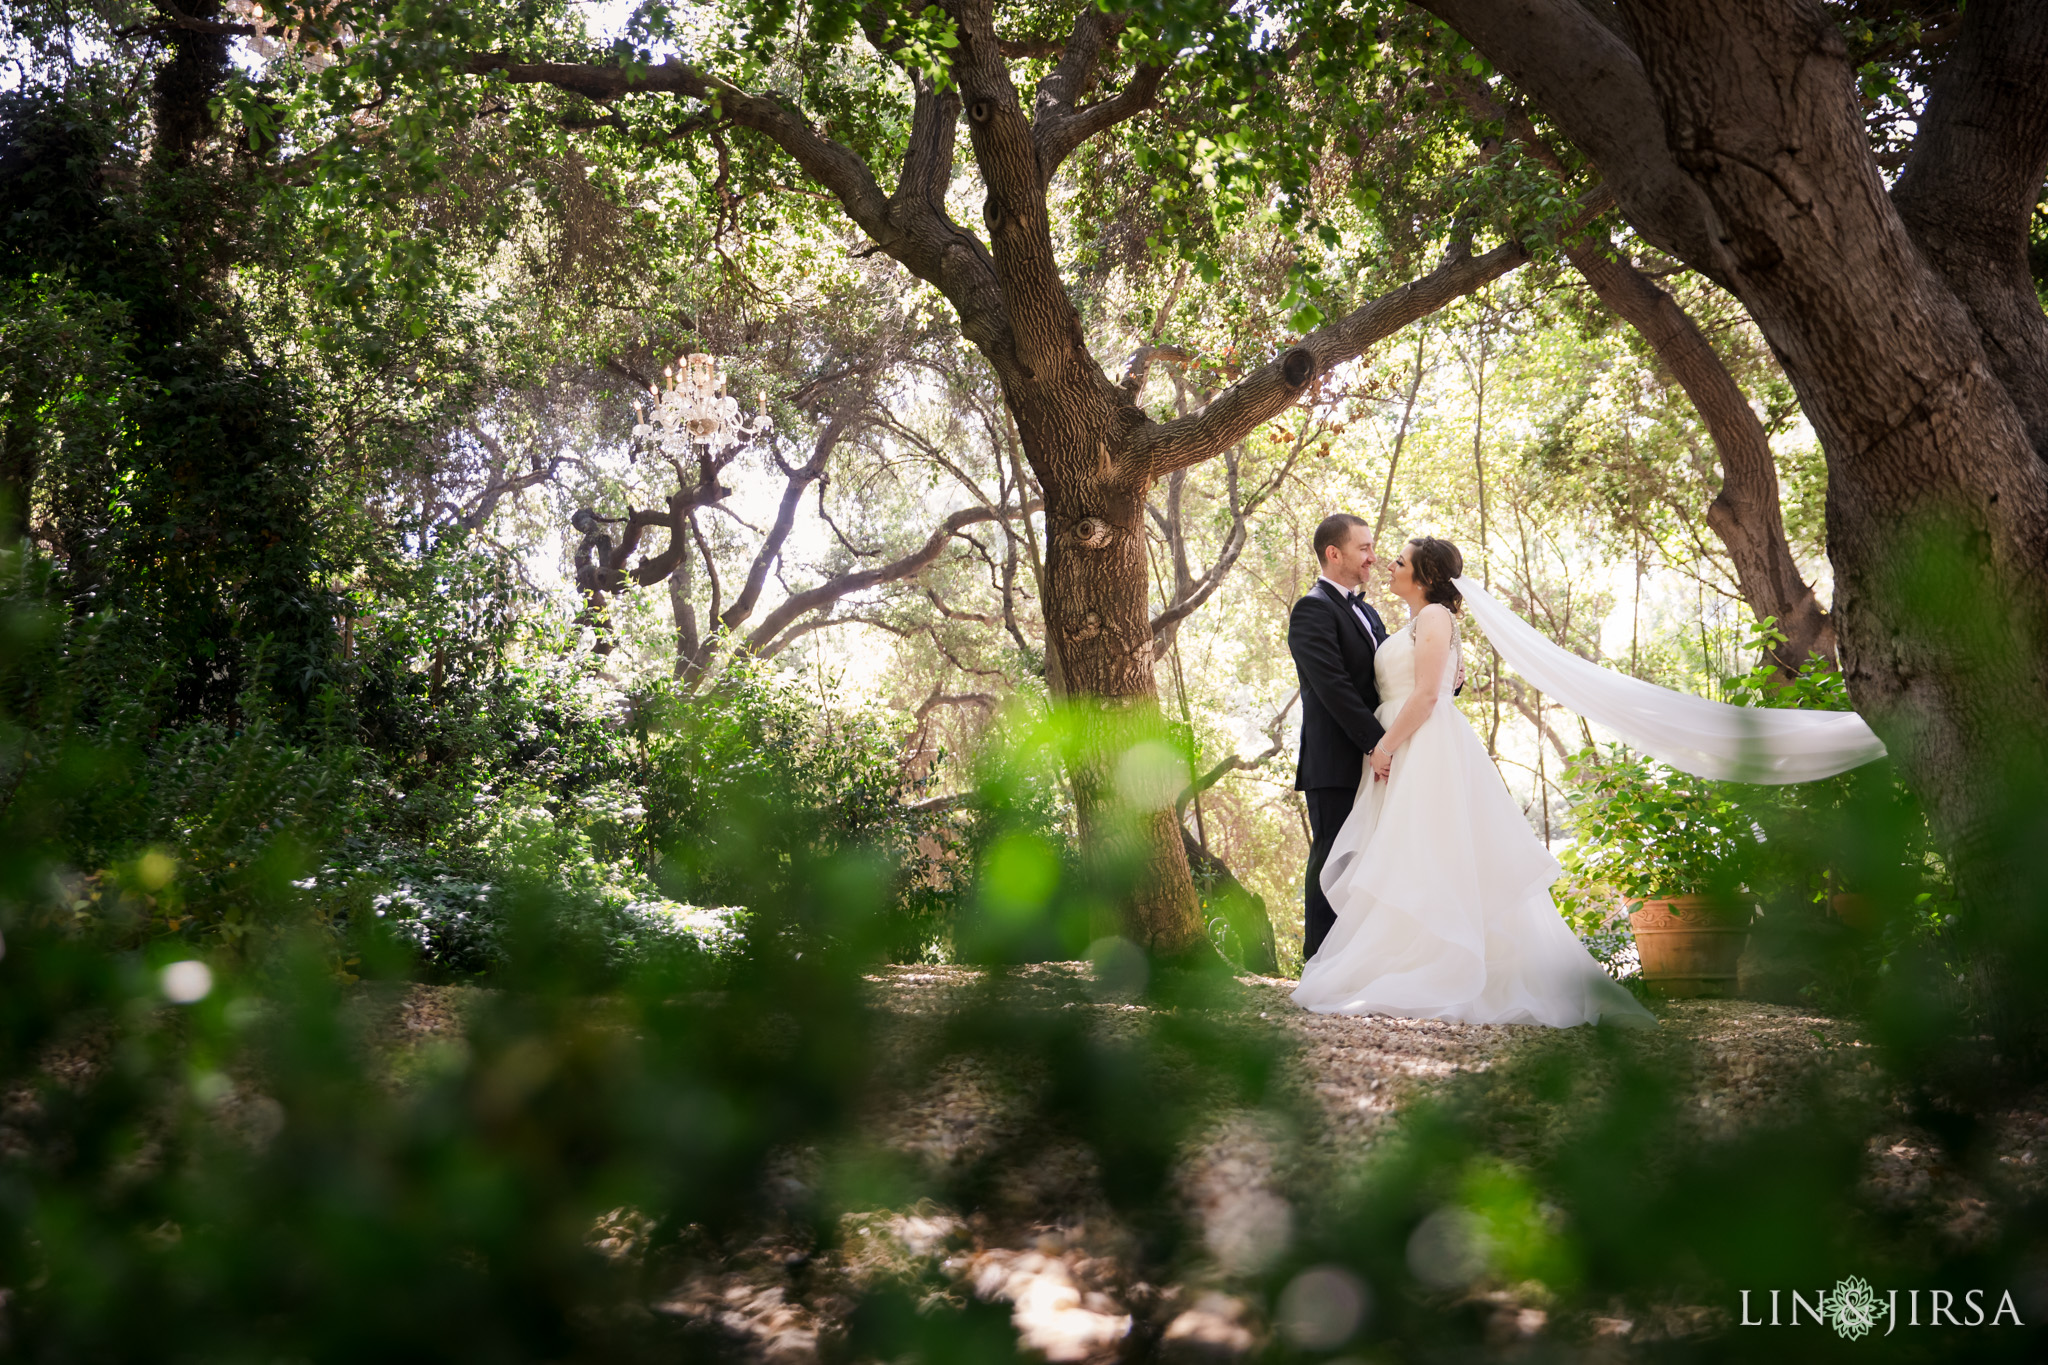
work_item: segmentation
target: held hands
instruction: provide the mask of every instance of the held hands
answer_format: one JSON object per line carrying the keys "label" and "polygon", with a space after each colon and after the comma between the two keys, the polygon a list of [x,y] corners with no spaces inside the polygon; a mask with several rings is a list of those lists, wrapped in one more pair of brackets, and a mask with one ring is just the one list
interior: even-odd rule
{"label": "held hands", "polygon": [[1383,744],[1374,748],[1368,756],[1375,780],[1386,780],[1390,772],[1393,755],[1391,750]]}

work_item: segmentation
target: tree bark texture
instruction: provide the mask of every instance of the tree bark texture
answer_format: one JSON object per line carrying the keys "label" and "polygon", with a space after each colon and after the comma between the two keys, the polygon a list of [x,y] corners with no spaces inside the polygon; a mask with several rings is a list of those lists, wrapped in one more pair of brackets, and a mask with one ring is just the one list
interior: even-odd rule
{"label": "tree bark texture", "polygon": [[1868,143],[1842,33],[1816,0],[1623,0],[1612,28],[1574,0],[1418,0],[1469,38],[1593,160],[1638,232],[1734,292],[1755,319],[1794,385],[1827,455],[1829,552],[1837,574],[1835,621],[1849,690],[1924,799],[1968,900],[1988,911],[2010,893],[1992,835],[2011,782],[2039,773],[2048,745],[2048,473],[2036,450],[2047,380],[2041,309],[2023,269],[2024,229],[2048,161],[2048,7],[2010,1],[1969,6],[1955,52],[1936,81],[1897,197],[1888,191]]}

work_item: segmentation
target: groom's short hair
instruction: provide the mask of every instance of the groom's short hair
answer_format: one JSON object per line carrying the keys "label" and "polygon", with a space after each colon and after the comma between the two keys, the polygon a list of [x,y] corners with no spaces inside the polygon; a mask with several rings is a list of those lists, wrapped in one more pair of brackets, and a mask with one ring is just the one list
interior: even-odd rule
{"label": "groom's short hair", "polygon": [[1313,539],[1314,552],[1319,567],[1326,563],[1326,555],[1329,548],[1343,546],[1348,539],[1353,528],[1367,528],[1368,524],[1363,518],[1347,513],[1335,513],[1325,518],[1316,528]]}

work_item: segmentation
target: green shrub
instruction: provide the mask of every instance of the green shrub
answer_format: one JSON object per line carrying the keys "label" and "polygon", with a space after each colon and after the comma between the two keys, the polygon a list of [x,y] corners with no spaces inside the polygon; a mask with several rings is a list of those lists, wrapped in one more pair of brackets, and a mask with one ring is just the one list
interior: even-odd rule
{"label": "green shrub", "polygon": [[1706,893],[1732,899],[1751,865],[1757,835],[1751,818],[1736,802],[1728,784],[1691,776],[1613,745],[1605,755],[1594,749],[1581,751],[1568,762],[1564,780],[1572,799],[1570,825],[1575,841],[1564,849],[1560,860],[1579,883],[1608,887],[1630,901]]}
{"label": "green shrub", "polygon": [[[1833,1008],[1858,1008],[1894,965],[1926,950],[1947,961],[1942,974],[1952,981],[1963,969],[1949,930],[1955,921],[1955,894],[1921,807],[1887,759],[1827,779],[1779,786],[1718,782],[1691,776],[1617,747],[1581,752],[1566,767],[1575,842],[1559,852],[1568,874],[1555,895],[1567,920],[1612,971],[1627,960],[1617,903],[1698,892],[1757,909],[1749,948],[1761,979]],[[1789,681],[1767,663],[1726,683],[1725,694],[1737,704],[1827,710],[1851,709],[1841,674],[1816,656]],[[1846,896],[1861,907],[1850,924],[1836,908]],[[1753,643],[1762,646],[1782,639],[1765,622]]]}
{"label": "green shrub", "polygon": [[660,857],[655,879],[669,895],[694,905],[745,905],[757,933],[785,936],[793,944],[826,929],[791,911],[803,903],[801,879],[812,863],[858,849],[889,890],[879,921],[861,931],[891,960],[914,961],[949,952],[954,891],[946,860],[954,838],[938,813],[913,808],[918,786],[903,777],[898,735],[881,709],[843,706],[831,692],[820,698],[754,660],[740,659],[727,668],[713,687],[695,696],[666,686],[639,700],[634,729],[642,747],[646,847]]}

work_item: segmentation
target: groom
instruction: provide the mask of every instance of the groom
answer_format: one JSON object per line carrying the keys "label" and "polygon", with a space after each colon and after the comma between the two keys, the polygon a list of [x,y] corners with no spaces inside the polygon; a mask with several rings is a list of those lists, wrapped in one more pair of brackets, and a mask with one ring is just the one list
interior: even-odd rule
{"label": "groom", "polygon": [[1374,532],[1362,518],[1338,512],[1319,523],[1312,540],[1321,575],[1291,612],[1288,641],[1301,686],[1302,726],[1296,788],[1304,793],[1309,813],[1311,844],[1306,876],[1303,957],[1313,958],[1336,917],[1319,884],[1320,871],[1357,794],[1366,756],[1385,732],[1373,714],[1379,703],[1374,671],[1374,653],[1387,634],[1378,614],[1360,592],[1376,562]]}

